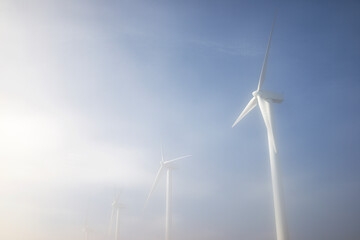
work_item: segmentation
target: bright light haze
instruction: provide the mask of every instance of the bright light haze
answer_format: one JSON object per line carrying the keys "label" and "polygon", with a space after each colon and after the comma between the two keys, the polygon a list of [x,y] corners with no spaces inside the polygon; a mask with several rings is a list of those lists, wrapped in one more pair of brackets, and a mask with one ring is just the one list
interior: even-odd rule
{"label": "bright light haze", "polygon": [[273,105],[276,135],[290,237],[294,240],[351,240],[360,239],[360,161],[360,94],[360,3],[355,1],[166,1],[3,0],[0,4],[0,216],[0,239],[15,240],[67,240],[83,239],[83,228],[87,222],[90,240],[105,239],[110,221],[111,205],[116,189],[121,189],[121,202],[127,206],[121,212],[120,235],[121,239],[156,240],[164,238],[165,207],[165,181],[163,177],[144,212],[143,208],[161,159],[161,144],[166,160],[191,153],[191,161],[184,159],[173,174],[173,240],[204,240],[235,239],[260,240],[276,239],[266,130],[259,109],[254,109],[232,130],[231,125],[251,97],[251,92],[256,89],[275,10],[278,14],[272,40],[264,89],[284,94],[284,103]]}

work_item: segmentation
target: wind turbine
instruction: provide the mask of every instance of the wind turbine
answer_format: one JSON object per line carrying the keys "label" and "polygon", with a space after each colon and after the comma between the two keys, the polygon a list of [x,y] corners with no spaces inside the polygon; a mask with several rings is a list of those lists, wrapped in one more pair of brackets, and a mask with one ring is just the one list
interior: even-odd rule
{"label": "wind turbine", "polygon": [[113,223],[115,215],[116,213],[115,230],[115,240],[118,240],[119,226],[119,222],[120,210],[124,208],[125,208],[125,204],[124,206],[121,202],[120,204],[120,195],[121,194],[117,193],[112,203],[112,209],[110,221],[109,230],[109,236],[111,235]]}
{"label": "wind turbine", "polygon": [[275,141],[274,134],[272,115],[271,103],[280,103],[284,100],[282,94],[279,94],[267,91],[262,90],[262,86],[264,81],[272,35],[275,23],[276,17],[275,16],[271,31],[263,64],[260,76],[258,85],[257,90],[252,93],[253,97],[239,116],[234,123],[232,127],[233,127],[246,115],[256,106],[259,105],[260,110],[266,126],[268,138],[270,161],[272,184],[274,204],[275,216],[275,220],[277,240],[285,240],[289,239],[288,237],[287,228],[285,220],[284,207],[281,190],[280,178],[277,166],[277,146]]}
{"label": "wind turbine", "polygon": [[191,156],[192,155],[188,155],[176,158],[166,161],[164,161],[164,158],[162,148],[161,150],[161,156],[160,167],[158,171],[150,192],[146,201],[145,206],[146,206],[150,198],[158,183],[160,177],[163,171],[166,170],[167,174],[166,191],[166,215],[165,236],[165,240],[171,240],[171,236],[172,216],[171,208],[172,192],[172,174],[173,164],[174,162]]}

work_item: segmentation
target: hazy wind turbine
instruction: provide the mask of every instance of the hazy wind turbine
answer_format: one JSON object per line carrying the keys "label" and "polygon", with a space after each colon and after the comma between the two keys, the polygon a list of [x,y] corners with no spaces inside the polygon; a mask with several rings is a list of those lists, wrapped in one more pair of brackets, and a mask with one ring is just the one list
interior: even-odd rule
{"label": "hazy wind turbine", "polygon": [[173,163],[178,160],[189,157],[192,155],[188,155],[180,157],[166,161],[164,161],[163,152],[161,148],[161,156],[160,167],[158,171],[150,192],[146,201],[145,207],[146,206],[150,198],[158,183],[159,178],[163,171],[166,169],[167,173],[166,194],[166,219],[165,236],[165,240],[171,240],[171,236],[172,216],[171,210],[172,190],[172,171]]}
{"label": "hazy wind turbine", "polygon": [[258,85],[257,90],[252,93],[253,97],[239,116],[234,123],[232,127],[233,127],[258,104],[267,129],[270,159],[271,173],[273,194],[275,215],[275,219],[277,240],[287,240],[288,238],[287,228],[285,220],[284,208],[281,191],[280,180],[279,174],[277,166],[277,148],[274,136],[274,132],[273,125],[271,103],[280,103],[284,100],[282,94],[279,94],[267,91],[263,91],[261,88],[264,81],[268,58],[272,35],[275,23],[276,16],[274,20],[271,31],[264,60],[260,76]]}
{"label": "hazy wind turbine", "polygon": [[120,195],[121,194],[117,193],[112,203],[112,209],[110,221],[109,230],[109,236],[111,235],[113,223],[115,215],[116,213],[115,230],[115,240],[118,240],[119,227],[119,223],[120,211],[121,209],[125,208],[125,204],[124,206],[121,202],[120,204]]}

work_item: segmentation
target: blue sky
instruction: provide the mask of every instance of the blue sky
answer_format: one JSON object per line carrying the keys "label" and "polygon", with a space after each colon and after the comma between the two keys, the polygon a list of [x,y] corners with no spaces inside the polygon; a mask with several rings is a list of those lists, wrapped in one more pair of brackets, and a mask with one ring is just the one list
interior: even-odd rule
{"label": "blue sky", "polygon": [[165,157],[171,158],[184,154],[193,154],[192,158],[179,163],[174,175],[174,239],[275,239],[270,172],[265,127],[257,108],[232,130],[231,125],[250,99],[256,87],[275,10],[279,10],[273,37],[264,89],[284,93],[285,101],[273,107],[289,229],[291,239],[358,239],[360,216],[359,138],[360,132],[359,92],[360,30],[359,2],[353,1],[69,1],[43,0],[27,1],[13,0],[1,2],[0,27],[1,44],[0,69],[0,159],[1,228],[0,239],[81,239],[81,230],[87,218],[93,239],[104,239],[109,219],[114,188],[122,188],[122,200],[127,206],[122,215],[121,232],[124,239],[162,239],[164,232],[165,178],[161,181],[145,213],[143,206],[160,162],[160,145],[164,146]]}

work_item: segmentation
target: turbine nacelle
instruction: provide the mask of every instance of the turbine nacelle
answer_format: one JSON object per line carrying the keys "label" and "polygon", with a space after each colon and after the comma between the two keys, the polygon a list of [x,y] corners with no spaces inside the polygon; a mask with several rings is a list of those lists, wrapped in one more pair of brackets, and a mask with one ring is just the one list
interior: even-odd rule
{"label": "turbine nacelle", "polygon": [[146,201],[145,206],[146,208],[147,203],[149,200],[153,192],[156,187],[161,174],[166,169],[170,170],[173,169],[173,163],[179,160],[190,157],[192,155],[187,155],[176,158],[170,160],[164,161],[163,151],[161,149],[161,156],[160,167],[156,176],[150,192]]}
{"label": "turbine nacelle", "polygon": [[113,202],[112,205],[113,208],[125,208],[125,205],[118,202]]}
{"label": "turbine nacelle", "polygon": [[161,168],[171,169],[170,168],[172,169],[173,168],[173,164],[166,162],[160,162]]}
{"label": "turbine nacelle", "polygon": [[174,164],[170,163],[172,162],[169,162],[165,161],[167,162],[160,161],[160,168],[163,169],[174,169]]}
{"label": "turbine nacelle", "polygon": [[253,97],[252,98],[241,113],[232,126],[233,127],[242,119],[254,108],[259,105],[259,107],[266,126],[270,143],[274,153],[277,153],[277,148],[275,142],[273,131],[272,121],[271,114],[271,108],[270,103],[281,103],[283,100],[283,95],[276,93],[262,90],[262,86],[264,82],[266,73],[268,57],[271,44],[271,40],[275,22],[275,18],[274,20],[270,34],[264,60],[259,79],[258,86],[256,91],[252,92]]}
{"label": "turbine nacelle", "polygon": [[257,91],[252,92],[252,94],[256,99],[258,96],[265,100],[275,103],[281,103],[283,100],[283,94],[274,93],[274,92],[259,90],[255,90]]}
{"label": "turbine nacelle", "polygon": [[254,91],[253,90],[252,95],[256,98],[258,96],[260,91],[258,90]]}
{"label": "turbine nacelle", "polygon": [[165,168],[170,169],[168,168],[174,169],[174,165],[173,161],[168,161],[162,162],[161,160],[160,165],[161,168]]}
{"label": "turbine nacelle", "polygon": [[124,206],[120,201],[120,193],[118,193],[120,192],[116,193],[116,195],[112,203],[112,207],[115,208],[124,208]]}

